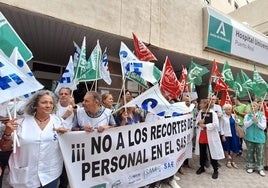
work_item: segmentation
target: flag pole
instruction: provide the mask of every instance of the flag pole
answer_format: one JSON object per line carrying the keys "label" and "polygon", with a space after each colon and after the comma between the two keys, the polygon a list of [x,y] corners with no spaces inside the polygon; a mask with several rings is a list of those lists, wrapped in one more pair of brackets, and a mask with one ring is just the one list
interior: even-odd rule
{"label": "flag pole", "polygon": [[261,105],[260,110],[261,112],[263,107],[264,109],[264,104],[263,106],[267,93],[267,91],[261,101],[262,107]]}
{"label": "flag pole", "polygon": [[[118,98],[117,103],[118,105],[120,101],[120,97],[122,94],[123,89],[124,85],[123,82],[124,84],[123,78],[122,81],[122,85]],[[121,109],[121,108],[122,107],[118,108]],[[116,112],[118,111],[117,109]],[[125,78],[124,77],[124,79],[125,79]]]}
{"label": "flag pole", "polygon": [[92,91],[93,88],[95,84],[95,81],[93,81],[90,91]]}
{"label": "flag pole", "polygon": [[97,79],[95,82],[95,92],[97,92]]}
{"label": "flag pole", "polygon": [[[206,115],[208,112],[209,111],[212,99],[212,95],[213,96],[212,94],[208,104],[208,108],[207,108],[203,119],[201,120],[204,120],[206,116]],[[218,93],[218,90],[215,96],[217,97]],[[208,95],[208,97],[209,97],[209,96]]]}
{"label": "flag pole", "polygon": [[[126,103],[126,97],[125,93],[126,95],[125,88],[125,78],[123,81],[123,92],[124,96],[123,94],[124,98],[123,96],[124,105],[125,107]],[[126,112],[126,107],[124,108],[125,110]]]}
{"label": "flag pole", "polygon": [[84,81],[87,92],[89,91],[88,88],[86,81]]}
{"label": "flag pole", "polygon": [[[101,56],[99,60],[99,56],[97,56],[97,65],[96,70],[95,85],[95,92],[97,92],[97,88],[98,82],[97,83],[98,74],[100,73],[99,68],[100,70],[100,66]],[[97,41],[98,46],[99,44],[100,50],[101,48],[99,42],[99,38]],[[101,53],[102,55],[102,52]]]}
{"label": "flag pole", "polygon": [[[14,142],[16,142],[12,144],[15,145],[16,148],[16,144],[19,148],[20,146],[20,145],[17,135],[17,130],[14,130]],[[14,98],[14,116],[13,116],[15,120],[17,117],[17,100],[18,99]],[[16,150],[15,151],[16,153]]]}
{"label": "flag pole", "polygon": [[[73,78],[72,83],[72,88],[75,88],[74,87],[74,85],[75,83]],[[71,97],[73,97],[73,94],[74,90],[72,89],[71,88]],[[78,84],[77,83],[77,85],[78,85]]]}
{"label": "flag pole", "polygon": [[[16,153],[16,150],[17,144],[19,148],[20,146],[20,144],[17,136],[17,132],[18,131],[14,130],[13,135],[13,153]],[[8,105],[6,108],[8,115],[10,121],[12,121],[12,118],[11,113],[8,107]],[[14,117],[15,120],[16,116],[16,114]],[[14,104],[15,106],[15,101]],[[14,108],[15,110],[15,107]]]}
{"label": "flag pole", "polygon": [[[247,91],[250,101],[251,104],[249,105],[252,106],[252,102],[253,102],[248,89],[247,87]],[[254,115],[255,117],[255,110],[252,108]]]}

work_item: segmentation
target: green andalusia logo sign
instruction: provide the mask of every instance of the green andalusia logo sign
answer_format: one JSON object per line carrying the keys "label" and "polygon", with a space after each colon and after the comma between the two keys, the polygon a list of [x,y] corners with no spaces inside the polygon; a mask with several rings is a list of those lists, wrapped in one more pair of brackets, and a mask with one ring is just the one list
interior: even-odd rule
{"label": "green andalusia logo sign", "polygon": [[233,30],[232,26],[212,16],[210,16],[209,23],[208,42],[208,46],[212,48],[223,52],[230,53],[231,51],[232,34],[232,30]]}

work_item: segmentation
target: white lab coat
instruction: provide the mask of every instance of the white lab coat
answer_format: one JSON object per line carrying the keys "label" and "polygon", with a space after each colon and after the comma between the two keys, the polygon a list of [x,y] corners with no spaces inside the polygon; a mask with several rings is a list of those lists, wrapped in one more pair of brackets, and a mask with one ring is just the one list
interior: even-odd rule
{"label": "white lab coat", "polygon": [[[223,159],[225,158],[224,153],[219,135],[218,131],[219,127],[219,120],[216,113],[213,110],[209,110],[209,112],[212,112],[213,118],[212,123],[206,124],[207,132],[208,143],[211,155],[211,158],[217,160]],[[200,150],[199,149],[199,140],[201,129],[197,124],[198,121],[202,119],[201,116],[201,112],[200,110],[196,119],[197,134],[195,146],[195,154],[198,155],[199,155]]]}
{"label": "white lab coat", "polygon": [[40,184],[45,185],[49,183],[57,178],[61,175],[63,164],[63,160],[58,141],[57,137],[58,137],[57,133],[52,129],[61,127],[61,120],[54,114],[50,116],[50,120],[43,131],[40,129],[33,116],[26,116],[23,118],[18,120],[19,125],[17,131],[18,138],[21,146],[17,148],[16,153],[12,153],[9,160],[10,171],[9,182],[14,188],[33,188],[40,187]]}

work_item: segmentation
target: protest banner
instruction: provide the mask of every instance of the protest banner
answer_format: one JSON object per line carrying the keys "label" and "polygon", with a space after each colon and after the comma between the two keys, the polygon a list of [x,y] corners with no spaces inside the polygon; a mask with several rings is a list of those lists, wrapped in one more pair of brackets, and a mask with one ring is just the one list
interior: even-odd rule
{"label": "protest banner", "polygon": [[171,176],[175,174],[186,158],[192,158],[192,145],[193,127],[192,114],[177,117],[162,119],[156,122],[148,122],[125,126],[118,127],[107,130],[102,133],[90,133],[82,131],[70,132],[59,136],[59,140],[71,188],[89,187],[93,188],[102,187],[126,187],[130,188],[135,187],[140,187]]}

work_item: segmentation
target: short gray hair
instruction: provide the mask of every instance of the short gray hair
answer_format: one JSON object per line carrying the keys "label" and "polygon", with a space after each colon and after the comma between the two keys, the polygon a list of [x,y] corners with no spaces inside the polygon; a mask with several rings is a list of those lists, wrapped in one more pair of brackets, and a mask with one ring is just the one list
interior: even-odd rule
{"label": "short gray hair", "polygon": [[97,92],[93,91],[89,91],[85,94],[88,95],[92,95],[95,102],[99,104],[100,106],[101,102],[101,97]]}
{"label": "short gray hair", "polygon": [[225,110],[225,109],[230,108],[232,109],[232,105],[230,104],[224,104],[222,108]]}
{"label": "short gray hair", "polygon": [[45,95],[51,96],[53,100],[53,112],[54,110],[55,112],[56,108],[57,101],[54,93],[48,90],[42,90],[40,91],[35,94],[30,98],[25,106],[25,112],[29,115],[34,115],[36,111],[36,108],[41,97]]}

